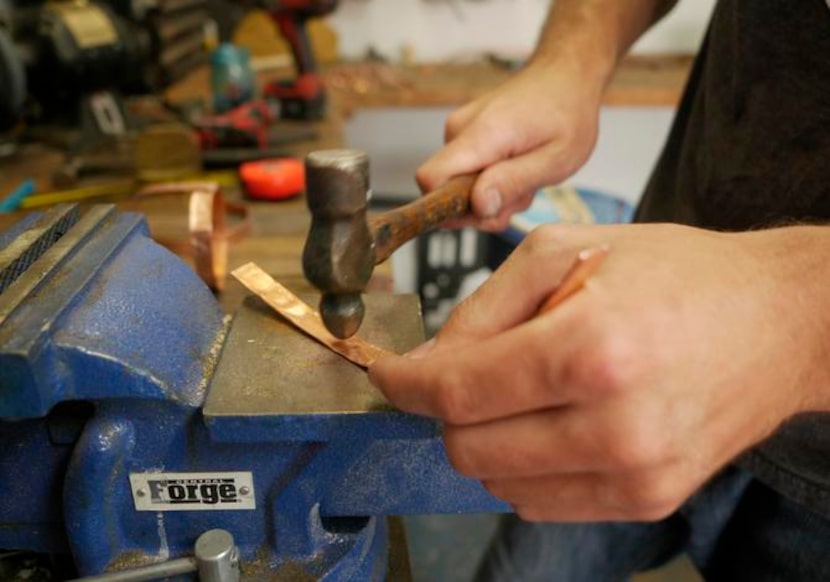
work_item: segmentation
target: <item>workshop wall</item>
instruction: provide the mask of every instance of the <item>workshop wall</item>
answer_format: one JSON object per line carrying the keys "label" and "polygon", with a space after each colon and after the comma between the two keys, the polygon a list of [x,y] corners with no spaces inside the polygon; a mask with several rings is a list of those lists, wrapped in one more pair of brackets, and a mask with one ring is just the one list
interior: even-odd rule
{"label": "workshop wall", "polygon": [[[419,61],[440,61],[469,58],[483,52],[495,52],[518,56],[527,54],[534,45],[550,0],[342,0],[337,12],[330,17],[330,24],[338,31],[341,55],[347,58],[362,58],[370,48],[393,61],[403,57]],[[681,0],[672,13],[635,45],[634,51],[638,53],[696,52],[716,0]]]}

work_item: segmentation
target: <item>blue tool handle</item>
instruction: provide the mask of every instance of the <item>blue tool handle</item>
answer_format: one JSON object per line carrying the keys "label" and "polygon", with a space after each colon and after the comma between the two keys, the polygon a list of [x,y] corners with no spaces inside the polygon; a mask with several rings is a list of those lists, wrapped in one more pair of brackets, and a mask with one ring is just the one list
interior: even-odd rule
{"label": "blue tool handle", "polygon": [[18,186],[4,199],[0,203],[0,212],[11,212],[18,209],[24,199],[35,191],[35,181],[32,179],[27,179]]}

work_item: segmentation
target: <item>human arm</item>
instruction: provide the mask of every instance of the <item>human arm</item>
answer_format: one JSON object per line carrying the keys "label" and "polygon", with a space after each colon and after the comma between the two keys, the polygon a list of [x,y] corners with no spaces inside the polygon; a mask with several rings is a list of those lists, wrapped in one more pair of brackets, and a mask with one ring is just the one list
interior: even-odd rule
{"label": "human arm", "polygon": [[[456,309],[433,343],[409,357],[388,357],[369,369],[373,382],[401,409],[443,419],[448,458],[461,473],[481,480],[493,494],[511,503],[522,518],[533,520],[654,520],[668,515],[727,462],[768,436],[796,413],[830,410],[830,228],[805,226],[726,234],[673,225],[623,225],[600,227],[545,227],[535,230],[488,282]],[[554,310],[537,316],[538,307],[551,295],[579,249],[609,244],[611,253],[581,291]]]}
{"label": "human arm", "polygon": [[453,112],[448,118],[445,129],[445,145],[419,168],[416,177],[423,191],[433,190],[454,175],[484,170],[473,191],[472,204],[477,226],[485,230],[502,230],[512,214],[528,206],[536,189],[542,185],[561,182],[583,165],[595,146],[602,93],[619,59],[642,32],[674,5],[672,0],[559,0],[554,3],[543,29],[536,49],[523,70],[502,86]]}

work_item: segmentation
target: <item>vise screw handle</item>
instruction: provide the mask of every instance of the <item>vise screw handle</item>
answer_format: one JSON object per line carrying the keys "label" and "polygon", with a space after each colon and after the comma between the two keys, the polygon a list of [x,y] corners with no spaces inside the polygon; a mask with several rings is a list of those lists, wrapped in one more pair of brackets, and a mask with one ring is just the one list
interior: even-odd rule
{"label": "vise screw handle", "polygon": [[213,529],[203,533],[195,542],[195,557],[186,557],[150,565],[75,579],[68,582],[148,582],[185,574],[198,573],[200,582],[240,582],[239,554],[232,535],[227,530]]}

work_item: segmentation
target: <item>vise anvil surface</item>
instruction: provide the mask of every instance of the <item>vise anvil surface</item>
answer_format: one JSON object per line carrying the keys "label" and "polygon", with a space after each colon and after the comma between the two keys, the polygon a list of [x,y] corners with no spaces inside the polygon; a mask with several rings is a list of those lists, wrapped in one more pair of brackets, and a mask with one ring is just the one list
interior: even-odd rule
{"label": "vise anvil surface", "polygon": [[[275,316],[273,310],[258,298],[250,295],[236,314],[222,352],[222,364],[217,370],[204,409],[204,416],[215,438],[239,440],[247,433],[253,440],[266,436],[288,440],[327,441],[334,438],[360,438],[370,434],[373,438],[414,437],[430,437],[437,433],[437,425],[430,420],[402,413],[393,409],[380,392],[371,385],[364,371]],[[412,295],[369,294],[364,300],[371,308],[360,337],[402,354],[420,344],[424,338],[418,298]],[[306,303],[313,303],[316,298],[306,297]]]}
{"label": "vise anvil surface", "polygon": [[[367,580],[385,577],[387,549],[386,515],[397,514],[507,510],[476,482],[459,476],[448,464],[436,422],[396,411],[366,382],[365,373],[296,332],[252,297],[229,322],[208,289],[188,266],[149,238],[145,221],[138,215],[99,205],[82,214],[76,207],[60,207],[45,215],[33,215],[0,236],[0,548],[70,556],[80,575],[96,574],[188,556],[200,535],[215,528],[230,532],[238,547],[243,577],[252,580],[282,579]],[[421,341],[416,301],[370,296],[377,323],[365,326],[369,339],[402,351]]]}

